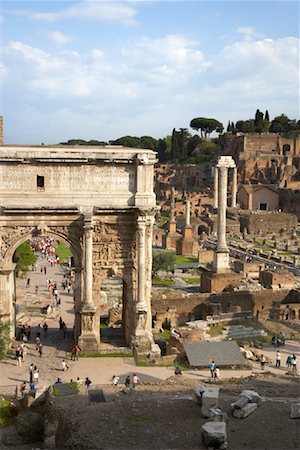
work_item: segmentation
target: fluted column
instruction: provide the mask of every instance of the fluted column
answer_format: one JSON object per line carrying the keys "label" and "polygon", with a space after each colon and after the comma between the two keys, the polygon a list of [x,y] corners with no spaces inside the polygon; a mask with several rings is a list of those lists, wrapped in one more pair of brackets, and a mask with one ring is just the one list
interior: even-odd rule
{"label": "fluted column", "polygon": [[237,167],[233,168],[233,175],[232,190],[231,207],[236,207],[236,203],[237,189]]}
{"label": "fluted column", "polygon": [[217,251],[225,252],[229,250],[226,243],[226,219],[227,197],[227,186],[228,168],[222,166],[218,168],[219,177],[218,178],[218,234]]}
{"label": "fluted column", "polygon": [[93,300],[92,296],[93,290],[93,225],[91,219],[84,220],[84,291],[83,302],[89,305],[93,305]]}
{"label": "fluted column", "polygon": [[145,296],[145,253],[146,255],[145,248],[146,221],[144,217],[140,217],[137,222],[138,228],[138,289],[137,310],[146,309]]}
{"label": "fluted column", "polygon": [[216,167],[214,167],[214,189],[213,194],[214,192],[213,203],[213,208],[216,209],[218,208],[218,168]]}

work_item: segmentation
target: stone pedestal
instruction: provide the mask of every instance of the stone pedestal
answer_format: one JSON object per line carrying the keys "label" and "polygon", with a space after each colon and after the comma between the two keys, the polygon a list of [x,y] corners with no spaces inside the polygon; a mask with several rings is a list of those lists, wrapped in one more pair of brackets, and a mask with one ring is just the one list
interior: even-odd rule
{"label": "stone pedestal", "polygon": [[96,309],[92,305],[84,304],[81,310],[81,334],[78,339],[78,345],[83,353],[89,353],[98,352],[100,347],[100,333],[99,324],[96,318]]}

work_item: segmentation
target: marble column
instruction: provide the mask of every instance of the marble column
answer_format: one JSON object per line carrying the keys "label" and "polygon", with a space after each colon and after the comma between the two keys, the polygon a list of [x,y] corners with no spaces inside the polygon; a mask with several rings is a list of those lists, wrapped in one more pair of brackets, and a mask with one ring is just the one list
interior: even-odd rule
{"label": "marble column", "polygon": [[214,167],[214,189],[213,204],[213,208],[216,209],[218,208],[218,168],[216,167]]}
{"label": "marble column", "polygon": [[83,303],[93,305],[93,300],[92,296],[93,288],[93,226],[92,221],[90,218],[89,220],[85,220],[84,225],[84,290]]}
{"label": "marble column", "polygon": [[186,212],[185,210],[186,214],[186,225],[189,226],[190,224],[190,200],[186,200],[186,206],[185,208]]}
{"label": "marble column", "polygon": [[146,225],[146,221],[144,217],[140,217],[137,222],[138,230],[138,282],[137,305],[137,310],[142,310],[146,311],[147,307],[145,300],[145,259],[146,251],[145,247]]}
{"label": "marble column", "polygon": [[228,252],[228,248],[226,242],[226,219],[227,199],[228,167],[219,167],[218,170],[219,174],[218,181],[218,232],[217,251]]}
{"label": "marble column", "polygon": [[233,173],[232,190],[231,207],[236,207],[236,203],[237,189],[237,167],[233,168]]}

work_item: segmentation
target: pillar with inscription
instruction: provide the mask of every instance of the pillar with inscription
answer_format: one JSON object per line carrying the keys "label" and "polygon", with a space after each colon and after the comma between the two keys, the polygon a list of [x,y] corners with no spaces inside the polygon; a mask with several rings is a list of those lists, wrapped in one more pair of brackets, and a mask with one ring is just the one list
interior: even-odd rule
{"label": "pillar with inscription", "polygon": [[84,353],[85,352],[97,351],[99,349],[100,341],[100,336],[99,325],[96,313],[96,309],[93,303],[93,224],[91,215],[86,215],[84,218],[84,235],[83,239],[84,245],[84,267],[83,265],[84,275],[83,286],[84,288],[80,314],[81,314],[81,333],[78,340],[78,344]]}

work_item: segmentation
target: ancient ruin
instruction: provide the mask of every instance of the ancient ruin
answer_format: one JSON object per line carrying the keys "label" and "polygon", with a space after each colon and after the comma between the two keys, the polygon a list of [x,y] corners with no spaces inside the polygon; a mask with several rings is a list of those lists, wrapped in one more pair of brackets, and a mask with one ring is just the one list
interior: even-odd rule
{"label": "ancient ruin", "polygon": [[109,275],[118,275],[123,281],[123,329],[126,345],[133,347],[137,353],[156,352],[157,348],[153,340],[151,328],[151,301],[152,230],[156,209],[153,188],[153,167],[156,160],[154,152],[141,149],[106,146],[100,149],[95,147],[33,146],[1,145],[0,150],[0,292],[0,318],[14,321],[15,281],[13,258],[14,252],[21,243],[33,236],[52,236],[65,242],[73,252],[75,267],[75,286],[74,290],[75,312],[74,337],[84,352],[101,351],[99,324],[101,311],[101,284]]}

